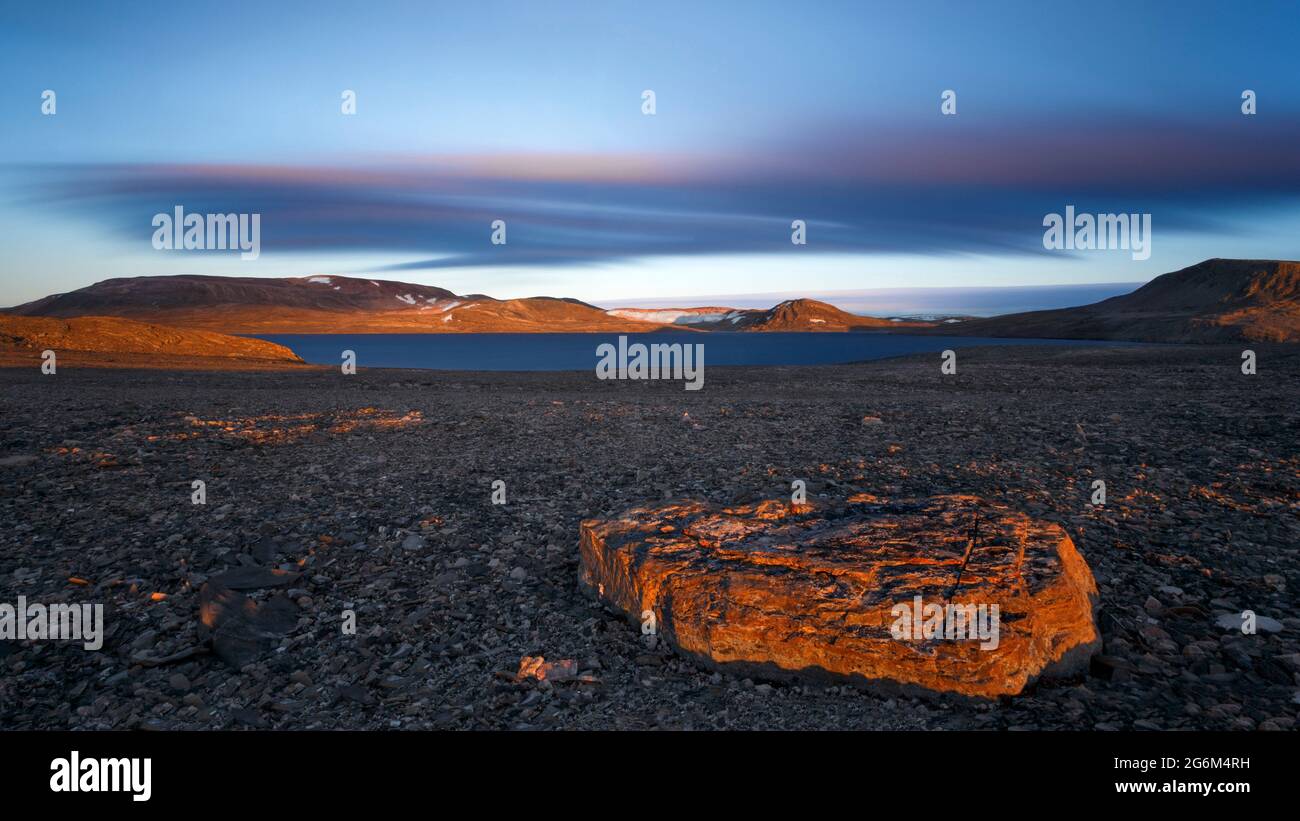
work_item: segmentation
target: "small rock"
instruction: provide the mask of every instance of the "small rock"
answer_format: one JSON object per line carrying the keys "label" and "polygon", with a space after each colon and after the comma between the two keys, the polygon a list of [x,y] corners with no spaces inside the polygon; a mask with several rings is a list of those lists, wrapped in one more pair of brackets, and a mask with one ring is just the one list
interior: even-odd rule
{"label": "small rock", "polygon": [[519,669],[515,676],[516,681],[522,681],[533,679],[540,681],[561,681],[574,678],[577,673],[577,663],[571,659],[566,659],[555,662],[546,662],[543,656],[533,657],[525,656],[521,658]]}
{"label": "small rock", "polygon": [[[1222,629],[1240,631],[1248,621],[1241,613],[1224,613],[1215,618],[1215,624]],[[1256,615],[1254,620],[1257,632],[1276,633],[1283,631],[1282,622],[1267,616]]]}

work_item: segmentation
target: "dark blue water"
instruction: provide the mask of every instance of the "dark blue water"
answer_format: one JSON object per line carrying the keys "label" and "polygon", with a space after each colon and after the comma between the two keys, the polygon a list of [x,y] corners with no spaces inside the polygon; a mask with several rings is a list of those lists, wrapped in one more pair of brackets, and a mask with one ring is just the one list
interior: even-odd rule
{"label": "dark blue water", "polygon": [[[378,367],[500,371],[593,370],[597,362],[596,346],[607,342],[617,346],[618,333],[551,333],[529,334],[486,333],[480,334],[304,334],[267,335],[259,337],[289,347],[309,363],[340,365],[344,349],[355,351],[359,367]],[[862,333],[745,333],[739,332],[627,334],[629,343],[704,344],[704,365],[810,365],[843,363],[975,346],[1043,344],[1052,345],[1114,345],[1127,343],[1063,340],[1001,339],[970,337],[942,337]]]}

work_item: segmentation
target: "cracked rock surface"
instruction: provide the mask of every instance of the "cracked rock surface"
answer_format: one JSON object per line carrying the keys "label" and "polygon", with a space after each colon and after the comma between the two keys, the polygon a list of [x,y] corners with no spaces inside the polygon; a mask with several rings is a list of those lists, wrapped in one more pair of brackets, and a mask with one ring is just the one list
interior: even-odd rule
{"label": "cracked rock surface", "polygon": [[1091,572],[1062,528],[972,496],[948,495],[911,502],[886,502],[868,494],[854,494],[839,503],[792,504],[776,501],[722,508],[693,500],[636,509],[613,519],[585,521],[582,526],[580,580],[588,590],[638,621],[650,612],[662,637],[684,654],[722,668],[796,679],[833,677],[910,692],[949,693],[988,698],[1017,694],[1042,675],[1071,675],[1084,669],[1102,642],[1093,617],[1098,594]]}

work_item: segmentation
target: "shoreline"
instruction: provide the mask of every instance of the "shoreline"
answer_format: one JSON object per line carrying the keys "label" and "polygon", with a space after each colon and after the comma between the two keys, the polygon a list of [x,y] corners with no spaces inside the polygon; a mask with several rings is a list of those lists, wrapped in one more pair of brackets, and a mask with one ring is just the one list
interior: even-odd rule
{"label": "shoreline", "polygon": [[[201,357],[128,352],[120,353],[58,349],[57,368],[109,370],[238,372],[245,371],[281,371],[288,372],[320,369],[327,366],[281,360],[247,359],[221,356]],[[42,361],[39,350],[0,350],[0,369],[13,370],[29,368],[39,371]]]}
{"label": "shoreline", "polygon": [[[159,371],[209,373],[276,372],[292,373],[313,372],[338,372],[339,365],[307,362],[288,362],[280,360],[250,360],[228,357],[169,356],[144,353],[110,353],[68,350],[59,352],[58,368],[131,371]],[[1230,346],[1195,343],[1153,343],[1101,340],[1016,340],[992,345],[958,345],[955,350],[970,352],[1011,348],[1050,349],[1064,347],[1092,350],[1159,346],[1197,348]],[[357,365],[357,373],[389,371],[448,374],[575,374],[592,372],[596,367],[594,354],[591,367],[550,369],[532,368],[506,369],[409,367],[380,365],[376,366]],[[802,368],[831,368],[924,357],[934,358],[934,353],[901,352],[884,356],[835,362],[771,364],[747,363],[707,365],[709,371],[728,369],[748,370]],[[40,369],[41,359],[37,351],[0,351],[0,370]],[[1292,347],[1285,343],[1264,343],[1285,349]],[[597,332],[589,335],[605,338],[609,335]],[[790,335],[801,335],[805,332],[778,332]],[[348,336],[352,335],[320,334],[319,336]]]}

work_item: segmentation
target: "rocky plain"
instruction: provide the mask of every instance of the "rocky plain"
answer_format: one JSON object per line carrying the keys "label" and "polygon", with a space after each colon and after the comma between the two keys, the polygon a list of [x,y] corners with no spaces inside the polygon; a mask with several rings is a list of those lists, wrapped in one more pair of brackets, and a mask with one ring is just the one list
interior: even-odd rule
{"label": "rocky plain", "polygon": [[[1300,487],[1300,350],[1255,344],[1258,374],[1241,373],[1241,345],[962,349],[956,375],[942,375],[935,355],[839,366],[708,368],[705,389],[688,393],[679,382],[600,382],[590,373],[503,373],[316,369],[231,373],[214,371],[0,368],[0,601],[103,603],[106,635],[97,652],[68,641],[0,641],[0,729],[681,729],[1294,730],[1300,713]],[[704,668],[579,589],[579,535],[581,522],[683,497],[720,505],[790,499],[792,482],[803,479],[810,501],[859,493],[886,499],[968,493],[1063,528],[1095,576],[1102,647],[1082,671],[1002,698],[906,697],[838,683],[772,680]],[[1257,615],[1254,635],[1238,629],[1245,609]],[[1092,505],[1095,480],[1106,482],[1106,504]]]}

